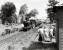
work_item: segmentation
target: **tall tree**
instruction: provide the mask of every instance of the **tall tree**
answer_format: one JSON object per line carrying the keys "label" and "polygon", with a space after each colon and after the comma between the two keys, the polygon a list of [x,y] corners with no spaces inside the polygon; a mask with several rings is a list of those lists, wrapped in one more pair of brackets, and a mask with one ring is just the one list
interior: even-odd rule
{"label": "tall tree", "polygon": [[19,22],[20,20],[22,24],[24,20],[25,21],[26,16],[25,15],[27,14],[28,8],[26,4],[25,4],[21,6],[20,9],[19,14],[19,18],[22,18],[19,20],[18,18]]}
{"label": "tall tree", "polygon": [[20,9],[19,14],[26,14],[28,9],[27,5],[25,4],[23,5],[22,5]]}
{"label": "tall tree", "polygon": [[53,7],[57,5],[56,4],[60,3],[59,2],[55,0],[49,0],[49,5],[47,6],[51,7],[47,9],[48,17],[48,19],[49,17],[52,23],[55,18],[54,15],[55,15],[53,11]]}
{"label": "tall tree", "polygon": [[7,20],[8,23],[12,23],[12,21],[13,21],[11,16],[14,14],[15,14],[16,10],[16,9],[15,5],[11,2],[9,2],[5,3],[3,6],[2,4],[1,12],[2,16],[1,17],[3,25]]}

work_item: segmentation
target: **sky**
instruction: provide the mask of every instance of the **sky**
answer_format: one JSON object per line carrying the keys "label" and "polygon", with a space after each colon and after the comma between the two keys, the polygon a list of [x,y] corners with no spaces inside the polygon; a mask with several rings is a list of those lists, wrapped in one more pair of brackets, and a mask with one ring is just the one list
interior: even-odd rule
{"label": "sky", "polygon": [[[21,6],[24,4],[27,4],[29,10],[28,11],[32,10],[33,9],[37,9],[39,13],[36,17],[40,19],[46,19],[47,17],[47,13],[46,9],[48,8],[48,0],[4,0],[0,1],[0,8],[1,6],[1,5],[5,4],[7,1],[12,2],[15,4],[17,12],[16,10],[17,15],[18,14]],[[63,0],[57,0],[61,3],[62,3]]]}

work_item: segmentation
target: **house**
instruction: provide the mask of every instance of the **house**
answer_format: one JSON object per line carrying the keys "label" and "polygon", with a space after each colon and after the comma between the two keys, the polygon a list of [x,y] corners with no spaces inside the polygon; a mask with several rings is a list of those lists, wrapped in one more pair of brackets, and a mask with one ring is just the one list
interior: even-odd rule
{"label": "house", "polygon": [[56,22],[56,31],[57,35],[56,33],[57,37],[57,42],[58,50],[63,50],[63,6],[54,6],[53,9],[53,11],[55,15],[54,15]]}

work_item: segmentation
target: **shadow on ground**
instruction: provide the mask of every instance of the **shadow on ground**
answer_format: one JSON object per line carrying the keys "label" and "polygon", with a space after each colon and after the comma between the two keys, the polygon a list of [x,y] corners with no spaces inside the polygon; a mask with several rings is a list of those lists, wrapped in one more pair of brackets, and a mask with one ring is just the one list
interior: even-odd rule
{"label": "shadow on ground", "polygon": [[34,42],[27,48],[23,47],[23,50],[57,50],[56,44],[44,44],[40,42]]}

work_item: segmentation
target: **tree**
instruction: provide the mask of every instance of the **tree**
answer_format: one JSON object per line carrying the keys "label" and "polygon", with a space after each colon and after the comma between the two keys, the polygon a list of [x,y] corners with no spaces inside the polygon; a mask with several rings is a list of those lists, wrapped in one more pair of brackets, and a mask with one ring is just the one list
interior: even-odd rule
{"label": "tree", "polygon": [[53,7],[57,5],[56,4],[60,3],[59,2],[55,0],[49,0],[49,5],[47,6],[51,7],[47,9],[48,17],[48,19],[49,17],[52,23],[54,19],[55,21],[55,16],[54,18],[55,13],[53,11]]}
{"label": "tree", "polygon": [[14,14],[10,17],[12,17],[12,23],[17,23],[17,16],[18,15]]}
{"label": "tree", "polygon": [[12,2],[8,2],[3,5],[2,6],[1,11],[2,17],[1,15],[2,23],[3,25],[7,20],[8,23],[12,23],[12,21],[13,21],[11,16],[14,14],[15,14],[16,10],[16,7],[15,6]]}
{"label": "tree", "polygon": [[[28,8],[26,4],[25,4],[21,6],[20,9],[19,14],[19,18],[22,18],[20,20],[22,24],[24,20],[25,21],[26,16]],[[19,19],[18,18],[18,20],[19,20]]]}
{"label": "tree", "polygon": [[59,3],[59,2],[55,0],[49,0],[49,5],[47,5],[52,7],[57,6],[55,5]]}
{"label": "tree", "polygon": [[23,5],[22,5],[20,9],[19,14],[26,14],[28,9],[27,5],[25,4]]}
{"label": "tree", "polygon": [[29,14],[31,15],[29,16],[36,16],[37,13],[38,15],[38,11],[36,9],[32,9],[34,10],[31,10]]}
{"label": "tree", "polygon": [[23,21],[28,21],[30,17],[35,16],[39,13],[38,12],[36,9],[32,9],[28,14],[27,10],[28,12],[28,8],[26,4],[25,4],[23,5],[22,5],[19,12],[19,16],[23,18],[21,18],[21,23],[23,23]]}
{"label": "tree", "polygon": [[35,9],[33,9],[29,12],[31,13],[26,14],[27,17],[25,18],[28,19],[32,17],[32,16],[35,17],[38,13],[39,12]]}

